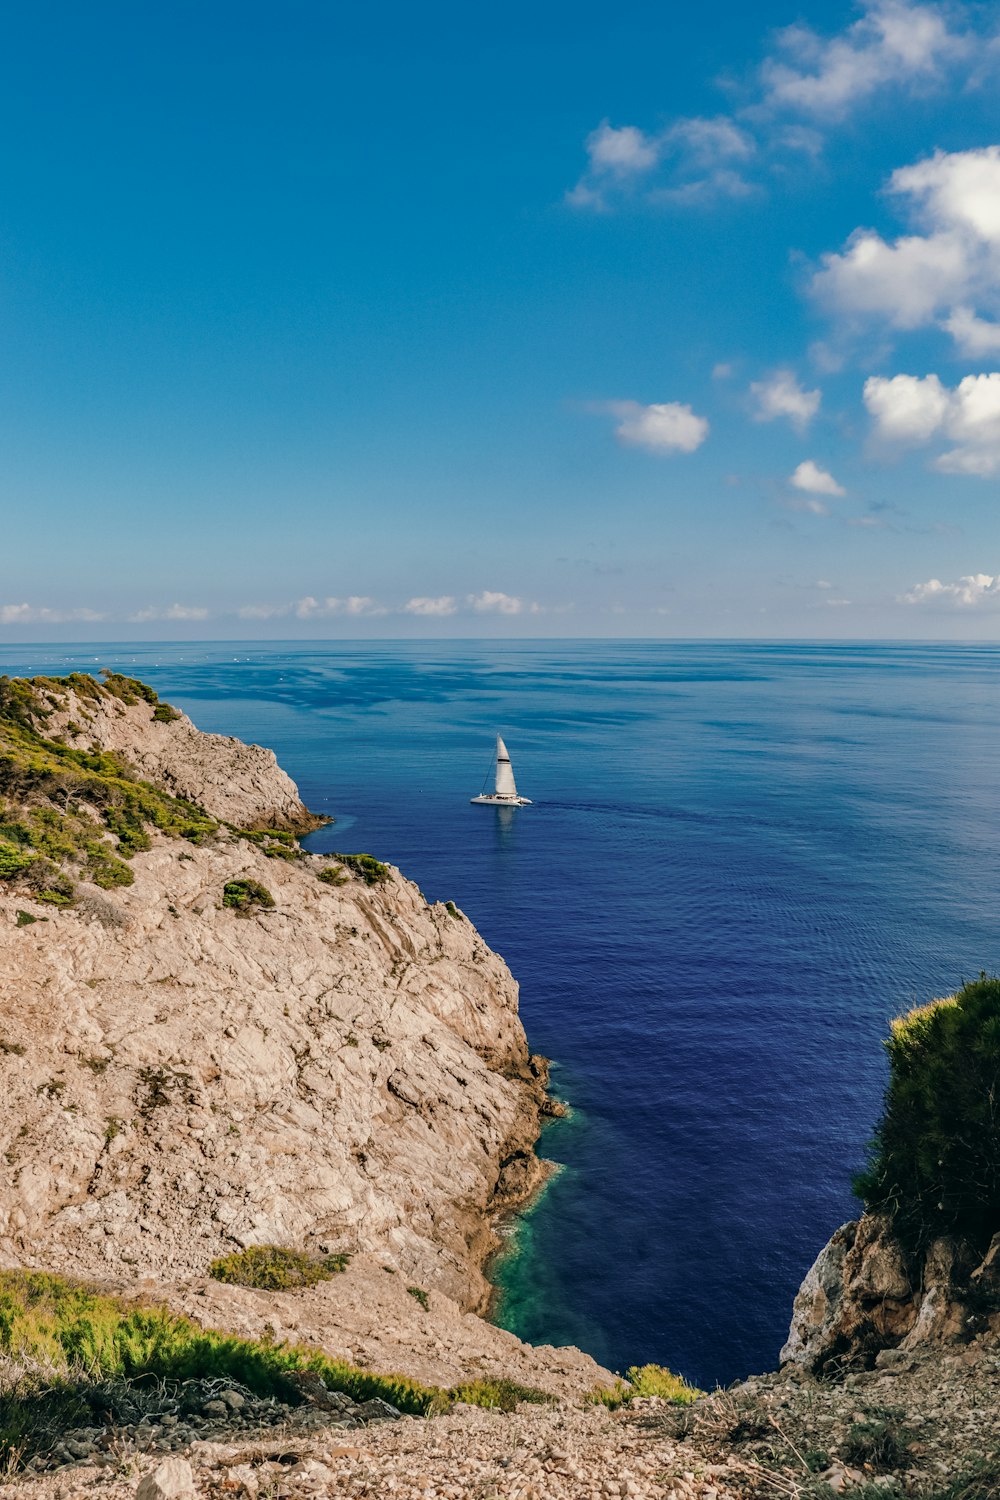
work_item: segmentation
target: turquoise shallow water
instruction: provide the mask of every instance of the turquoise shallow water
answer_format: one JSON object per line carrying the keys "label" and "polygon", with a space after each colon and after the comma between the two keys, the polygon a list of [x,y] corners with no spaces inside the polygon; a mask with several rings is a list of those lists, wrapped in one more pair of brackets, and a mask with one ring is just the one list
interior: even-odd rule
{"label": "turquoise shallow water", "polygon": [[[509,961],[522,986],[522,1013],[532,1046],[556,1060],[555,1082],[575,1113],[545,1134],[545,1152],[566,1166],[519,1229],[519,1252],[502,1266],[501,1319],[529,1340],[576,1342],[613,1366],[658,1359],[703,1384],[774,1364],[799,1279],[829,1232],[855,1209],[848,1184],[879,1106],[884,1071],[879,1042],[892,1015],[999,963],[1000,648],[977,646],[579,642],[4,647],[5,670],[63,671],[109,663],[144,677],[204,726],[273,745],[312,805],[339,820],[312,837],[316,848],[366,850],[399,863],[431,897],[456,900]],[[506,814],[467,803],[480,788],[495,731],[503,732],[530,808]]]}

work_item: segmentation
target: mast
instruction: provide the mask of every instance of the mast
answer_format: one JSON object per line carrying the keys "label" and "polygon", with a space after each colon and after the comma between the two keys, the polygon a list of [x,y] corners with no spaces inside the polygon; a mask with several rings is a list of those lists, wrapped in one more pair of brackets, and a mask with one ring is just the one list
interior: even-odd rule
{"label": "mast", "polygon": [[517,797],[516,787],[509,755],[501,737],[497,734],[497,757],[495,791],[498,796],[511,797]]}

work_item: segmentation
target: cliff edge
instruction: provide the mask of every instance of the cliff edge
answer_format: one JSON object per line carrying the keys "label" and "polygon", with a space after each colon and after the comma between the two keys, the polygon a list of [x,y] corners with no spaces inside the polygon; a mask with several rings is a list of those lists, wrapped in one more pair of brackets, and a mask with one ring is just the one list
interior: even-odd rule
{"label": "cliff edge", "polygon": [[[388,1346],[401,1359],[417,1306],[409,1286],[429,1294],[452,1332],[439,1341],[448,1371],[462,1363],[453,1325],[489,1299],[482,1263],[496,1243],[492,1219],[528,1195],[544,1174],[534,1149],[546,1103],[544,1060],[530,1057],[511,973],[456,907],[428,903],[414,884],[372,858],[307,855],[287,830],[316,824],[271,753],[200,731],[141,684],[113,676],[0,682],[0,1081],[6,1106],[0,1115],[0,1265],[59,1271],[123,1287],[145,1284],[186,1305],[197,1284],[233,1326],[266,1325],[251,1293],[203,1283],[213,1258],[264,1243],[354,1257],[351,1274],[307,1295],[293,1319],[319,1341],[328,1325],[378,1363],[384,1328],[403,1330]],[[465,1351],[480,1361],[527,1363],[527,1351],[511,1337],[483,1324]],[[553,1377],[585,1388],[605,1373],[576,1350],[552,1358]],[[373,1312],[367,1332],[349,1301],[366,1287]]]}

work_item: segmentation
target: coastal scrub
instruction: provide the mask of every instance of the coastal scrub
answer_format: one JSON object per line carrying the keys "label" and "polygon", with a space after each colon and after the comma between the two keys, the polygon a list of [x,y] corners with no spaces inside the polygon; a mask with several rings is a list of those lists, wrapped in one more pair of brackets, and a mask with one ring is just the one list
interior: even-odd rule
{"label": "coastal scrub", "polygon": [[163,792],[137,777],[118,755],[95,746],[86,749],[69,746],[61,738],[47,738],[41,729],[58,703],[58,695],[70,688],[83,703],[108,695],[128,704],[143,701],[162,708],[153,690],[134,680],[110,673],[103,684],[82,673],[62,679],[0,677],[0,860],[0,881],[23,883],[39,899],[58,906],[71,903],[77,877],[106,888],[130,885],[134,879],[127,861],[151,845],[150,828],[198,844],[219,826],[196,805]]}
{"label": "coastal scrub", "polygon": [[209,1267],[209,1274],[218,1281],[263,1290],[288,1290],[312,1286],[345,1270],[350,1257],[343,1253],[315,1257],[300,1251],[272,1245],[259,1245],[213,1260]]}
{"label": "coastal scrub", "polygon": [[381,884],[389,878],[390,871],[389,866],[366,853],[338,854],[334,857],[345,867],[368,885]]}
{"label": "coastal scrub", "polygon": [[855,1178],[854,1188],[869,1210],[886,1216],[904,1247],[917,1252],[942,1235],[964,1240],[983,1254],[1000,1223],[1000,979],[983,975],[951,997],[916,1008],[894,1022],[885,1045],[891,1067],[883,1114],[874,1134],[866,1168]]}
{"label": "coastal scrub", "polygon": [[37,1450],[42,1436],[33,1425],[32,1399],[66,1395],[68,1413],[85,1390],[110,1378],[176,1381],[218,1379],[236,1383],[259,1395],[295,1402],[301,1399],[291,1375],[315,1372],[328,1387],[360,1403],[377,1396],[408,1415],[424,1416],[442,1412],[457,1402],[510,1411],[520,1402],[547,1402],[553,1399],[540,1390],[510,1381],[483,1378],[446,1390],[398,1374],[378,1375],[306,1347],[238,1337],[202,1327],[160,1305],[108,1295],[59,1275],[30,1271],[0,1271],[0,1355],[16,1361],[25,1374],[15,1390],[0,1395],[0,1467],[15,1468]]}
{"label": "coastal scrub", "polygon": [[656,1397],[674,1405],[690,1405],[705,1393],[661,1365],[647,1364],[641,1367],[633,1366],[627,1370],[625,1380],[618,1379],[613,1387],[598,1387],[591,1392],[589,1400],[614,1410],[638,1398]]}
{"label": "coastal scrub", "polygon": [[259,882],[251,879],[234,879],[225,884],[223,894],[223,905],[245,915],[255,909],[265,910],[274,908],[275,902],[269,890]]}

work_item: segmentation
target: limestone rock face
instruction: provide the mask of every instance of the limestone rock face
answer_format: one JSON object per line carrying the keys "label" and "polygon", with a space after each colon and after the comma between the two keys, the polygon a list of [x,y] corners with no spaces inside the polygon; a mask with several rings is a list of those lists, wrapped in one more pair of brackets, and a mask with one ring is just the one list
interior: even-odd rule
{"label": "limestone rock face", "polygon": [[906,1255],[886,1221],[877,1215],[867,1214],[837,1230],[810,1269],[795,1300],[789,1337],[781,1352],[781,1361],[819,1372],[833,1359],[869,1364],[888,1350],[912,1351],[923,1345],[965,1343],[980,1333],[1000,1330],[1000,1237],[996,1236],[983,1260],[964,1244],[948,1239],[936,1239],[919,1258]]}
{"label": "limestone rock face", "polygon": [[198,804],[212,817],[244,828],[270,827],[304,833],[322,822],[306,809],[291,778],[280,767],[272,750],[227,736],[200,732],[187,716],[176,711],[173,719],[157,719],[154,705],[142,698],[131,703],[110,693],[80,695],[71,688],[47,689],[42,702],[46,717],[34,719],[35,728],[49,739],[60,735],[73,748],[89,748],[93,743],[122,755],[140,776],[173,795]]}
{"label": "limestone rock face", "polygon": [[[534,1153],[546,1078],[544,1061],[529,1058],[512,975],[463,916],[429,903],[396,870],[374,887],[352,877],[338,887],[317,879],[329,857],[267,858],[262,848],[223,828],[200,846],[154,834],[152,848],[131,860],[135,884],[109,893],[81,886],[75,907],[58,908],[0,884],[0,1263],[118,1279],[204,1275],[213,1257],[255,1243],[378,1255],[409,1282],[447,1294],[464,1309],[483,1307],[489,1291],[480,1266],[494,1242],[488,1215],[530,1193],[543,1173]],[[196,730],[190,721],[157,722],[150,702],[49,691],[43,732],[115,750],[147,777],[242,825],[308,819],[296,789],[268,752]],[[224,885],[235,878],[258,881],[273,895],[273,909],[244,914],[223,906]]]}
{"label": "limestone rock face", "polygon": [[[227,832],[202,849],[163,839],[133,860],[134,886],[100,898],[98,912],[56,909],[0,894],[0,1148],[7,1162],[0,1194],[0,1257],[4,1262],[98,1273],[204,1272],[213,1256],[254,1242],[388,1252],[403,1274],[478,1306],[486,1291],[477,1265],[485,1246],[483,1224],[505,1162],[521,1161],[527,1191],[541,1169],[533,1155],[542,1089],[531,1070],[512,976],[466,921],[432,905],[394,871],[386,885],[332,888],[316,879],[327,859],[271,860]],[[231,879],[257,879],[275,898],[274,910],[246,917],[222,906],[223,886]],[[45,920],[18,927],[18,909]]]}

